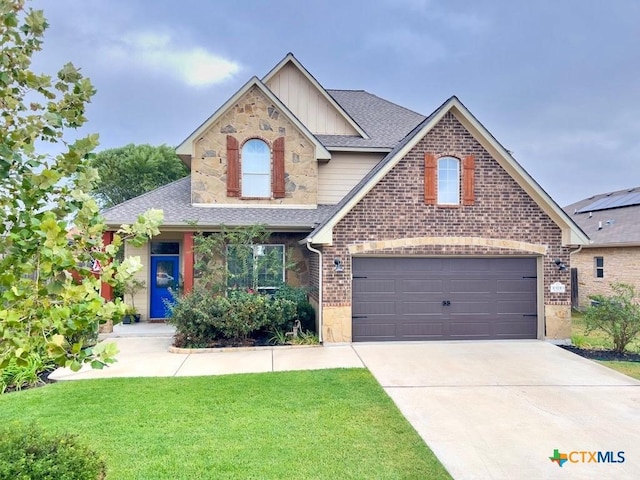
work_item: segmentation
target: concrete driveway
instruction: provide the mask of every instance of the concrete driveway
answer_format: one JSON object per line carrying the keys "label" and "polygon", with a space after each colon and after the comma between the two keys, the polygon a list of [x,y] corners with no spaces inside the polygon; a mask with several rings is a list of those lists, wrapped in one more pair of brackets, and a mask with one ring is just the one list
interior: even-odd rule
{"label": "concrete driveway", "polygon": [[[372,344],[354,344],[353,348],[407,418],[455,479],[640,479],[640,382],[542,341],[496,341],[492,342],[452,342]],[[561,467],[550,459],[556,449],[568,459]],[[601,462],[597,463],[598,454],[579,452],[601,452]],[[624,459],[620,462],[619,451]],[[619,462],[604,462],[611,459]]]}

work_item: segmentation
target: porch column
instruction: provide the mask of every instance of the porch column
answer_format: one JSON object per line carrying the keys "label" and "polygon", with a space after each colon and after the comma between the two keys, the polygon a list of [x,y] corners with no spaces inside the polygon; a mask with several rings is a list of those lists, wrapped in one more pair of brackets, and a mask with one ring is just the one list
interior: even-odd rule
{"label": "porch column", "polygon": [[[102,282],[100,291],[101,295],[105,300],[105,301],[109,301],[113,300],[113,287],[105,282]],[[103,243],[105,247],[112,243],[113,239],[114,231],[104,231],[103,234]]]}
{"label": "porch column", "polygon": [[184,232],[183,239],[183,249],[184,275],[183,292],[186,294],[192,292],[194,281],[194,236],[193,232]]}

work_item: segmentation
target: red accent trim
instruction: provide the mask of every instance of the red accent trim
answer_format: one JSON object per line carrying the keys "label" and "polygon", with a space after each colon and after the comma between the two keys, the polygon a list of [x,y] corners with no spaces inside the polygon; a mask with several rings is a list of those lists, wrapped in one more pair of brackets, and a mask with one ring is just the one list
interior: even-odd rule
{"label": "red accent trim", "polygon": [[193,232],[185,232],[183,236],[183,249],[184,275],[183,292],[186,294],[191,292],[193,288],[194,280],[194,236]]}
{"label": "red accent trim", "polygon": [[[105,282],[101,282],[101,288],[100,292],[105,301],[109,301],[113,300],[113,287]],[[113,239],[114,231],[104,231],[103,234],[103,245],[106,247],[112,243]]]}
{"label": "red accent trim", "polygon": [[227,196],[232,197],[240,197],[240,176],[239,153],[239,147],[238,140],[234,137],[229,135],[226,137],[227,157]]}
{"label": "red accent trim", "polygon": [[475,156],[471,155],[464,158],[463,165],[463,205],[473,205],[475,200],[474,191],[474,180],[475,162],[474,157]]}
{"label": "red accent trim", "polygon": [[284,153],[285,139],[284,137],[279,137],[274,141],[273,146],[274,157],[273,166],[273,177],[272,182],[273,198],[284,198],[286,194],[285,189],[285,157]]}
{"label": "red accent trim", "polygon": [[430,205],[436,205],[436,178],[437,164],[435,155],[429,153],[425,153],[425,164],[424,187],[425,204]]}

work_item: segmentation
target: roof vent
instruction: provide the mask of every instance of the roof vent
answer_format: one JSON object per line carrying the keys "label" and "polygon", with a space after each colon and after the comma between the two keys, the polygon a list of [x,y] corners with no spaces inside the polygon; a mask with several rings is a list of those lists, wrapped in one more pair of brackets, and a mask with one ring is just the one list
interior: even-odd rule
{"label": "roof vent", "polygon": [[589,218],[592,218],[592,212],[589,212]]}
{"label": "roof vent", "polygon": [[598,225],[598,230],[600,230],[604,227],[602,227],[602,222],[600,221]]}

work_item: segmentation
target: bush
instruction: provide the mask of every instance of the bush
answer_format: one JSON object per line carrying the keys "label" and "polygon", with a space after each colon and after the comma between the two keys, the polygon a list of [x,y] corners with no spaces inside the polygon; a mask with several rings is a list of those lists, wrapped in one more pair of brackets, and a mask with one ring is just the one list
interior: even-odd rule
{"label": "bush", "polygon": [[635,289],[632,285],[621,283],[613,283],[612,287],[614,294],[610,296],[600,295],[595,295],[588,297],[593,301],[585,313],[586,334],[596,329],[602,331],[609,335],[612,340],[615,352],[622,353],[630,342],[634,340],[640,333],[640,307]]}
{"label": "bush", "polygon": [[106,464],[96,453],[80,442],[77,436],[69,434],[53,434],[44,431],[33,424],[26,426],[19,424],[0,426],[0,479],[33,480],[93,480],[104,479],[106,474]]}
{"label": "bush", "polygon": [[271,331],[283,327],[292,322],[296,314],[295,304],[290,300],[271,298],[264,295],[239,291],[229,292],[228,296],[212,295],[204,286],[196,286],[192,292],[179,298],[171,308],[170,323],[176,326],[178,342],[181,346],[194,347],[204,347],[224,341],[226,343],[245,343],[250,336],[265,330]]}
{"label": "bush", "polygon": [[0,370],[0,394],[10,390],[18,390],[43,384],[43,377],[55,368],[54,364],[42,356],[35,353],[31,353],[25,363],[18,363],[16,358],[12,358],[7,366]]}
{"label": "bush", "polygon": [[301,321],[302,330],[316,332],[315,313],[313,307],[308,300],[306,290],[303,288],[295,287],[285,284],[283,284],[273,296],[277,299],[286,299],[294,302],[296,306],[296,317]]}

